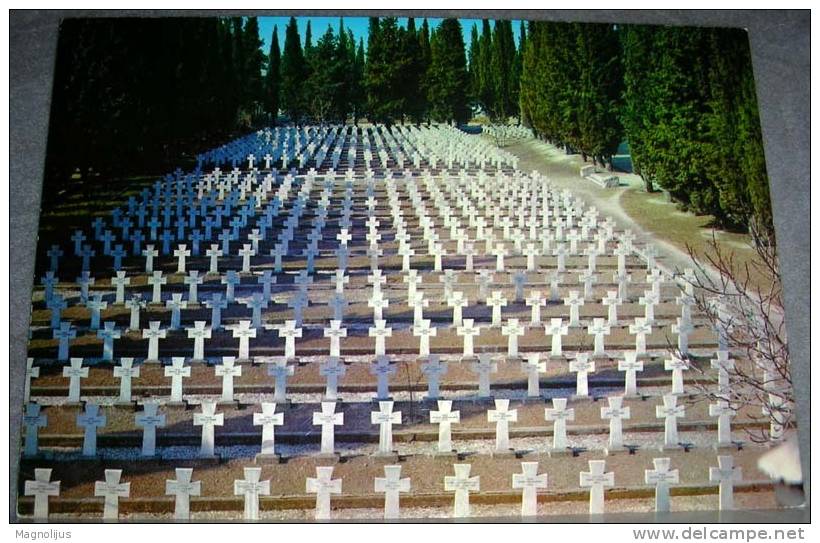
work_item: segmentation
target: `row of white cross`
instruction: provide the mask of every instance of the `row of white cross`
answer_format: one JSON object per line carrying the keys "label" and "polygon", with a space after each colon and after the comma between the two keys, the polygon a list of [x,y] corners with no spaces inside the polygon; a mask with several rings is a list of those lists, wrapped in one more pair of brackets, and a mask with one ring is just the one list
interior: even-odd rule
{"label": "row of white cross", "polygon": [[[444,476],[444,490],[454,493],[452,517],[471,517],[470,493],[480,491],[480,476],[471,476],[471,464],[453,464],[455,475]],[[271,495],[271,480],[261,480],[262,467],[244,467],[244,479],[234,481],[234,495],[244,497],[243,519],[256,521],[259,517],[260,497]],[[548,474],[538,474],[538,462],[521,462],[522,473],[512,474],[512,488],[522,491],[521,516],[535,516],[537,512],[537,495],[548,487]],[[373,490],[384,494],[384,519],[400,518],[400,494],[411,491],[411,479],[401,477],[401,465],[386,465],[384,469],[384,477],[375,477]],[[333,479],[333,466],[316,466],[316,477],[306,478],[306,492],[316,494],[315,519],[331,519],[331,495],[342,493],[342,479]],[[174,519],[190,519],[191,497],[201,496],[201,481],[193,481],[193,468],[176,468],[176,479],[166,481],[165,494],[174,497]],[[579,486],[590,489],[589,512],[594,515],[604,513],[605,488],[615,486],[614,473],[605,471],[605,460],[589,460],[589,471],[579,473]],[[670,468],[671,458],[653,458],[654,469],[645,469],[645,483],[655,486],[655,511],[667,513],[670,509],[670,486],[680,483],[679,470]],[[93,494],[104,499],[103,519],[116,519],[119,515],[119,499],[130,497],[130,483],[121,481],[122,469],[105,469],[105,481],[96,481]],[[36,468],[34,480],[25,481],[24,495],[34,497],[34,519],[48,519],[49,497],[57,497],[60,493],[60,481],[51,481],[51,468]],[[734,484],[742,480],[741,468],[735,466],[732,456],[718,456],[718,467],[709,467],[709,481],[719,485],[719,510],[730,510],[734,508],[733,499]]]}
{"label": "row of white cross", "polygon": [[[202,401],[200,413],[193,414],[193,425],[202,427],[199,457],[215,458],[215,427],[224,425],[224,413],[216,413],[217,401]],[[560,453],[571,449],[567,436],[567,422],[574,420],[575,408],[567,408],[567,398],[554,398],[551,407],[545,409],[544,420],[553,422],[551,452]],[[320,455],[335,455],[335,427],[344,425],[344,413],[336,411],[336,401],[322,401],[321,411],[313,412],[313,425],[321,427]],[[142,411],[134,416],[135,425],[143,429],[141,456],[154,457],[156,452],[157,429],[165,426],[166,420],[157,403],[145,403]],[[609,452],[624,450],[623,421],[631,418],[630,408],[623,406],[623,396],[610,396],[606,407],[599,408],[601,420],[609,420]],[[402,423],[402,412],[393,410],[394,401],[379,401],[379,410],[371,412],[371,423],[379,426],[379,454],[394,454],[393,427]],[[656,417],[664,420],[664,449],[678,449],[682,446],[678,437],[678,419],[685,418],[685,406],[678,404],[676,395],[668,394],[662,397],[662,405],[656,406]],[[437,409],[429,412],[430,423],[438,425],[438,453],[453,453],[452,425],[460,423],[460,412],[452,409],[452,400],[437,400]],[[495,422],[495,452],[510,452],[509,426],[518,420],[518,410],[509,408],[509,399],[494,399],[495,409],[487,410],[487,422]],[[83,429],[82,456],[97,456],[97,431],[106,425],[107,419],[96,403],[86,403],[84,411],[76,417],[76,425]],[[262,455],[275,455],[275,426],[284,425],[284,414],[276,411],[276,402],[261,402],[261,412],[253,413],[253,424],[262,427]],[[46,415],[41,413],[41,406],[34,402],[27,404],[24,420],[26,434],[24,456],[35,456],[39,453],[38,430],[48,424]],[[720,401],[710,407],[710,415],[718,418],[718,446],[732,446],[730,422],[736,410],[726,402]]]}

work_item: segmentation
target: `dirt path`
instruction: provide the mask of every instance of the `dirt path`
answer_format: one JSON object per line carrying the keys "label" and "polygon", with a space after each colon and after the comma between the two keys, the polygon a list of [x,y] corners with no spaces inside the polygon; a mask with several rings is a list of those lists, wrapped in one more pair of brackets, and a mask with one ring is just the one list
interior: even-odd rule
{"label": "dirt path", "polygon": [[[712,229],[708,227],[710,217],[701,217],[678,210],[675,204],[667,201],[663,195],[642,192],[643,183],[639,176],[632,174],[618,174],[622,185],[617,188],[604,189],[580,177],[579,170],[585,164],[579,155],[568,155],[551,144],[534,139],[513,141],[503,148],[519,157],[519,169],[525,172],[537,171],[547,176],[555,187],[562,189],[566,188],[613,219],[619,227],[633,230],[641,242],[653,242],[659,250],[657,261],[669,271],[681,270],[692,267],[692,262],[686,250],[686,244],[692,245],[699,254],[705,252]],[[746,236],[715,231],[720,244],[744,260],[754,256],[748,245]]]}

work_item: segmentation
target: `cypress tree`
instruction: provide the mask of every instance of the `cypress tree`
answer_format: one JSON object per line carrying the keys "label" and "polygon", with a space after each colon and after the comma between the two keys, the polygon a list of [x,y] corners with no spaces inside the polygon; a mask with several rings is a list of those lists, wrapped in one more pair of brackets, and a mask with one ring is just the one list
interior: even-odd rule
{"label": "cypress tree", "polygon": [[268,59],[268,63],[266,77],[266,89],[267,95],[266,106],[266,110],[271,116],[274,125],[275,124],[280,106],[281,77],[280,73],[281,61],[281,56],[278,35],[278,27],[274,25]]}
{"label": "cypress tree", "polygon": [[281,85],[281,93],[282,107],[293,122],[299,123],[305,111],[304,100],[304,84],[307,79],[307,71],[297,26],[296,19],[291,17],[287,27],[281,65],[282,80]]}
{"label": "cypress tree", "polygon": [[432,118],[439,121],[465,122],[469,116],[469,108],[467,102],[468,79],[463,39],[460,22],[456,19],[449,18],[444,20],[434,32],[431,38],[431,51],[432,55],[430,67],[428,74],[428,96]]}

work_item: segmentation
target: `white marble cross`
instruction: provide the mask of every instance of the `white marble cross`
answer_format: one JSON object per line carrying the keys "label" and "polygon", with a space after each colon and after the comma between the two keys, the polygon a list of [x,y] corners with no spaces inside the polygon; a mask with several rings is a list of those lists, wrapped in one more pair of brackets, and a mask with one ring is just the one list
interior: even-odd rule
{"label": "white marble cross", "polygon": [[716,351],[717,358],[710,361],[711,368],[718,370],[718,394],[725,399],[728,398],[730,390],[729,372],[734,369],[734,360],[730,359],[728,351]]}
{"label": "white marble cross", "polygon": [[512,489],[522,489],[521,515],[527,517],[537,515],[537,495],[538,489],[543,489],[548,487],[548,478],[547,474],[538,475],[538,462],[521,462],[522,473],[512,475]]}
{"label": "white marble cross", "polygon": [[130,496],[130,483],[120,483],[122,470],[118,469],[105,469],[105,481],[96,481],[94,495],[97,497],[104,497],[104,506],[103,519],[110,520],[118,518],[118,514],[119,498]]}
{"label": "white marble cross", "polygon": [[629,324],[629,332],[635,335],[635,352],[637,356],[644,356],[647,354],[646,347],[646,336],[652,333],[652,326],[643,318],[635,318],[634,324]]}
{"label": "white marble cross", "polygon": [[677,396],[673,394],[667,394],[663,396],[663,405],[656,406],[656,417],[665,419],[664,448],[679,448],[677,424],[677,419],[685,417],[685,407],[682,405],[677,405]]}
{"label": "white marble cross", "polygon": [[241,273],[251,273],[250,264],[250,258],[256,255],[256,251],[254,251],[251,244],[243,244],[243,248],[238,251],[238,255],[242,257],[242,262]]}
{"label": "white marble cross", "polygon": [[243,360],[249,360],[249,339],[257,337],[257,330],[251,326],[251,321],[245,320],[240,320],[238,325],[228,326],[227,328],[232,331],[233,338],[238,338],[239,342],[238,359]]}
{"label": "white marble cross", "polygon": [[618,295],[618,291],[608,291],[606,297],[603,298],[601,303],[608,308],[608,324],[611,326],[616,326],[618,321],[618,307],[622,302]]}
{"label": "white marble cross", "polygon": [[386,326],[386,320],[374,320],[374,326],[369,328],[368,335],[375,338],[375,355],[378,357],[386,354],[385,341],[387,337],[392,337],[392,328]]}
{"label": "white marble cross", "polygon": [[103,351],[102,360],[109,361],[113,359],[114,340],[120,338],[123,333],[115,328],[116,323],[113,321],[108,321],[104,323],[104,328],[97,331],[97,337],[103,339]]}
{"label": "white marble cross", "polygon": [[58,353],[57,357],[60,362],[69,358],[69,345],[71,340],[77,337],[77,331],[72,327],[70,322],[65,321],[61,321],[58,329],[53,330],[53,338],[58,339]]}
{"label": "white marble cross", "polygon": [[48,498],[51,496],[59,496],[60,492],[60,481],[50,481],[52,470],[51,468],[35,468],[34,473],[34,480],[25,481],[24,492],[24,496],[34,496],[34,505],[33,518],[39,520],[44,520],[48,518]]}
{"label": "white marble cross", "polygon": [[323,401],[321,404],[321,412],[313,412],[313,425],[321,426],[321,445],[320,450],[322,455],[330,455],[334,454],[334,426],[340,426],[344,424],[344,413],[335,413],[336,401]]}
{"label": "white marble cross", "polygon": [[452,400],[437,400],[438,411],[429,411],[430,423],[439,425],[438,436],[438,443],[437,448],[438,452],[444,452],[449,453],[453,451],[452,435],[451,428],[452,424],[460,422],[460,411],[451,411],[452,405]]}
{"label": "white marble cross", "polygon": [[573,408],[566,409],[567,402],[567,398],[554,398],[552,401],[552,408],[545,408],[545,420],[550,421],[554,421],[553,430],[553,444],[551,450],[556,452],[565,450],[570,446],[567,439],[566,424],[567,421],[573,421],[575,417],[575,413]]}
{"label": "white marble cross", "polygon": [[506,452],[510,450],[509,435],[509,422],[517,422],[517,409],[509,410],[509,399],[494,399],[495,410],[488,410],[487,413],[488,422],[496,422],[496,441],[495,450],[499,452]]}
{"label": "white marble cross", "polygon": [[316,520],[326,520],[331,518],[331,511],[330,504],[331,494],[341,494],[342,488],[342,479],[332,479],[333,466],[316,466],[316,478],[308,478],[306,481],[306,492],[316,493],[315,514]]}
{"label": "white marble cross", "polygon": [[270,480],[260,481],[262,468],[258,467],[244,467],[244,479],[234,481],[234,493],[235,495],[244,497],[244,507],[243,516],[244,520],[258,520],[259,516],[259,496],[270,495]]}
{"label": "white marble cross", "polygon": [[154,456],[156,452],[156,429],[165,426],[166,420],[166,416],[158,412],[159,405],[156,403],[146,403],[144,406],[144,411],[135,415],[135,425],[143,428],[143,434],[141,456]]}
{"label": "white marble cross", "polygon": [[68,402],[73,403],[79,402],[81,398],[81,379],[89,377],[89,367],[82,367],[83,362],[83,358],[70,358],[70,367],[64,367],[62,370],[62,377],[69,377],[69,383]]}
{"label": "white marble cross", "polygon": [[200,496],[201,492],[201,481],[192,481],[192,476],[193,468],[175,468],[176,480],[166,480],[165,495],[173,495],[175,499],[174,518],[178,520],[188,520],[190,517],[190,496]]}
{"label": "white marble cross", "polygon": [[346,373],[346,367],[339,357],[331,355],[325,362],[321,363],[319,373],[326,378],[326,387],[324,397],[327,400],[338,400],[338,385],[339,381]]}
{"label": "white marble cross", "polygon": [[188,285],[188,298],[187,302],[189,305],[198,304],[198,285],[203,282],[203,278],[199,274],[199,270],[190,270],[187,275],[183,278],[183,283]]}
{"label": "white marble cross", "polygon": [[522,366],[527,376],[528,381],[527,392],[527,397],[540,397],[540,373],[546,371],[546,362],[540,360],[540,353],[530,353],[526,355],[525,361],[523,361]]}
{"label": "white marble cross", "polygon": [[152,294],[151,303],[156,304],[160,304],[162,300],[161,299],[161,291],[162,285],[167,284],[167,278],[163,277],[162,272],[158,270],[153,272],[152,276],[147,279],[147,283],[152,286]]}
{"label": "white marble cross", "polygon": [[134,358],[120,358],[120,364],[113,368],[113,376],[120,379],[120,391],[118,401],[120,403],[130,403],[132,400],[132,379],[140,376],[140,366],[133,367]]}
{"label": "white marble cross", "polygon": [[502,307],[507,306],[507,301],[504,297],[501,291],[494,291],[486,300],[486,304],[492,308],[492,326],[500,326],[501,324]]}
{"label": "white marble cross", "polygon": [[390,358],[384,355],[379,355],[376,359],[375,363],[371,364],[369,368],[369,372],[377,377],[377,387],[376,400],[386,400],[390,399],[389,392],[389,377],[397,372],[397,368],[390,363]]}
{"label": "white marble cross", "polygon": [[26,410],[23,418],[23,422],[25,427],[25,437],[24,456],[32,457],[38,455],[38,438],[39,428],[47,427],[47,417],[41,413],[41,408],[39,404],[35,403],[27,403]]}
{"label": "white marble cross", "polygon": [[280,338],[285,337],[285,359],[294,359],[296,354],[295,343],[295,338],[302,338],[302,330],[299,326],[298,328],[295,320],[286,320],[284,325],[274,327],[276,330]]}
{"label": "white marble cross", "polygon": [[570,316],[568,325],[571,327],[576,327],[580,326],[579,313],[580,307],[584,305],[584,299],[579,295],[578,291],[570,291],[569,297],[564,299],[564,304],[569,306],[570,310]]}
{"label": "white marble cross", "polygon": [[588,382],[588,374],[595,371],[595,362],[589,360],[589,353],[578,353],[575,358],[569,364],[569,370],[575,372],[576,372],[576,397],[589,397]]}
{"label": "white marble cross", "polygon": [[588,328],[588,332],[590,335],[594,335],[594,349],[593,356],[602,357],[606,355],[604,342],[605,336],[610,334],[610,327],[606,320],[602,318],[594,318],[592,323]]}
{"label": "white marble cross", "polygon": [[688,356],[689,352],[688,348],[689,340],[688,342],[689,336],[695,329],[691,322],[678,317],[676,324],[672,325],[671,332],[677,334],[677,345],[679,356]]}
{"label": "white marble cross", "polygon": [[333,312],[333,319],[335,320],[342,321],[344,317],[344,311],[348,304],[347,300],[341,292],[335,292],[331,298],[328,305],[332,308]]}
{"label": "white marble cross", "polygon": [[453,464],[455,476],[446,476],[444,480],[445,491],[455,492],[453,518],[462,518],[470,516],[470,510],[469,495],[471,491],[480,491],[480,479],[478,476],[470,477],[471,468],[471,464]]}
{"label": "white marble cross", "polygon": [[655,324],[654,310],[655,306],[659,303],[659,299],[658,295],[651,291],[646,291],[643,297],[639,297],[639,304],[643,305],[645,314],[644,318],[647,324]]}
{"label": "white marble cross", "polygon": [[742,474],[741,467],[734,467],[734,460],[732,456],[718,456],[719,467],[709,467],[709,476],[710,482],[717,482],[719,485],[719,510],[730,510],[734,509],[734,502],[733,497],[734,483],[742,481]]}
{"label": "white marble cross", "polygon": [[470,304],[468,300],[461,291],[454,291],[447,298],[447,303],[453,310],[453,326],[458,327],[462,325],[462,309]]}
{"label": "white marble cross", "polygon": [[253,426],[262,426],[262,434],[261,455],[275,455],[275,426],[283,425],[284,421],[284,417],[283,413],[276,413],[276,403],[266,402],[261,403],[262,413],[253,413]]}
{"label": "white marble cross", "polygon": [[177,267],[177,273],[183,274],[186,273],[186,257],[191,256],[191,251],[187,249],[186,244],[179,244],[178,249],[174,250],[173,255],[178,258]]}
{"label": "white marble cross", "polygon": [[491,373],[495,373],[498,371],[497,362],[492,359],[492,353],[482,353],[478,355],[478,361],[470,363],[470,369],[479,376],[478,396],[483,398],[490,397],[491,391],[490,379]]}
{"label": "white marble cross", "polygon": [[201,405],[201,413],[195,413],[193,416],[193,422],[194,426],[202,426],[201,441],[199,456],[209,458],[214,456],[215,437],[214,433],[215,427],[224,425],[224,414],[220,413],[216,414],[216,402],[212,401],[203,401]]}
{"label": "white marble cross", "polygon": [[341,328],[341,321],[337,320],[330,320],[330,327],[324,329],[324,337],[330,338],[330,357],[341,357],[340,346],[340,341],[342,337],[347,337],[347,328]]}
{"label": "white marble cross", "polygon": [[589,472],[580,472],[580,486],[590,488],[589,515],[604,513],[604,487],[610,487],[614,486],[614,472],[605,473],[605,460],[589,460]]}
{"label": "white marble cross", "polygon": [[456,330],[456,334],[463,337],[463,357],[470,357],[474,356],[474,338],[480,334],[481,328],[479,325],[475,325],[473,319],[464,319],[462,325],[457,327]]}
{"label": "white marble cross", "polygon": [[669,488],[670,484],[675,484],[679,483],[679,469],[669,470],[671,462],[670,458],[653,458],[654,470],[645,470],[645,483],[655,485],[655,512],[670,512],[670,499]]}
{"label": "white marble cross", "polygon": [[180,403],[183,401],[182,388],[182,381],[183,377],[190,377],[191,373],[191,367],[184,365],[185,361],[185,357],[172,357],[172,365],[164,367],[164,377],[171,377],[171,388],[170,401],[173,403]]}
{"label": "white marble cross", "polygon": [[625,387],[624,396],[629,397],[634,397],[638,395],[636,373],[639,371],[643,371],[644,366],[643,361],[637,360],[637,353],[634,351],[624,351],[624,359],[618,361],[618,370],[625,372]]}
{"label": "white marble cross", "polygon": [[218,244],[211,244],[210,248],[206,250],[206,254],[209,258],[209,268],[208,273],[213,274],[218,274],[218,257],[222,256],[223,254]]}
{"label": "white marble cross", "polygon": [[531,292],[529,296],[524,300],[527,306],[531,307],[531,324],[539,324],[541,321],[541,307],[547,305],[547,300],[542,295],[540,291],[536,290]]}
{"label": "white marble cross", "polygon": [[688,360],[681,359],[673,356],[673,358],[665,360],[664,365],[665,371],[672,371],[672,387],[671,394],[684,394],[684,387],[683,372],[690,369],[690,364]]}
{"label": "white marble cross", "polygon": [[234,378],[242,375],[242,369],[241,365],[236,365],[236,361],[235,357],[222,356],[222,365],[215,366],[215,377],[222,377],[222,388],[221,401],[226,402],[234,402]]}
{"label": "white marble cross", "polygon": [[447,373],[448,365],[446,362],[441,363],[439,355],[429,355],[426,362],[422,363],[421,367],[421,371],[428,381],[427,394],[426,399],[439,399],[439,386],[441,376]]}
{"label": "white marble cross", "polygon": [[718,438],[717,447],[727,447],[733,444],[731,432],[731,419],[735,416],[736,412],[729,402],[724,400],[719,400],[715,403],[709,405],[709,415],[718,418]]}
{"label": "white marble cross", "polygon": [[393,424],[401,424],[401,412],[393,410],[394,401],[379,401],[379,410],[371,413],[371,424],[379,424],[379,447],[378,452],[381,454],[389,454],[393,453],[392,438],[392,428]]}
{"label": "white marble cross", "polygon": [[623,442],[622,421],[630,419],[631,415],[630,407],[623,407],[623,397],[619,396],[608,396],[608,407],[604,407],[600,408],[600,415],[603,420],[609,420],[609,438],[607,452],[620,451],[624,449]]}
{"label": "white marble cross", "polygon": [[186,328],[187,335],[189,339],[194,339],[194,345],[193,360],[200,361],[204,360],[204,339],[210,339],[212,335],[212,330],[206,327],[206,321],[195,321],[193,328]]}
{"label": "white marble cross", "polygon": [[274,394],[273,398],[275,402],[284,403],[287,401],[286,397],[287,381],[288,377],[294,375],[295,370],[294,367],[287,364],[287,360],[278,360],[269,365],[267,371],[268,375],[274,376],[275,381],[274,388]]}
{"label": "white marble cross", "polygon": [[519,324],[519,320],[515,318],[509,318],[501,330],[503,335],[508,337],[508,344],[507,353],[508,357],[519,357],[518,344],[518,337],[524,335],[526,330],[525,326]]}
{"label": "white marble cross", "polygon": [[159,360],[158,350],[159,344],[159,339],[167,337],[167,329],[160,329],[161,321],[149,321],[149,328],[142,331],[142,339],[149,339],[148,351],[146,361],[155,361]]}
{"label": "white marble cross", "polygon": [[401,465],[388,465],[384,467],[385,477],[376,477],[374,483],[374,488],[376,492],[381,492],[385,494],[384,515],[384,519],[396,519],[400,517],[400,505],[399,501],[401,492],[409,492],[411,488],[410,478],[401,478]]}
{"label": "white marble cross", "polygon": [[419,337],[419,356],[428,356],[430,353],[430,337],[435,337],[437,334],[437,329],[431,326],[431,321],[427,319],[423,319],[412,327],[412,331],[415,336]]}
{"label": "white marble cross", "polygon": [[568,326],[564,324],[562,318],[551,318],[550,323],[545,325],[545,330],[546,334],[551,336],[551,357],[562,357],[562,337],[568,333]]}

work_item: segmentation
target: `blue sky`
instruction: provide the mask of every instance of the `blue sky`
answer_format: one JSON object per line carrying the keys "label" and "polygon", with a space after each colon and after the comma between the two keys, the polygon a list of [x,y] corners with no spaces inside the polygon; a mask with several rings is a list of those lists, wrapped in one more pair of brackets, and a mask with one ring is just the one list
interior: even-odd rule
{"label": "blue sky", "polygon": [[[258,17],[260,36],[264,43],[263,50],[266,54],[269,50],[274,25],[278,26],[278,34],[281,51],[283,48],[285,35],[284,30],[290,17]],[[329,23],[336,33],[339,23],[339,17],[297,17],[297,25],[301,36],[304,41],[307,20],[311,20],[311,27],[314,45],[321,35],[325,33]],[[345,27],[351,29],[357,42],[360,38],[364,40],[366,47],[368,31],[368,17],[348,17],[343,19]],[[469,47],[471,28],[475,22],[481,30],[481,19],[461,19],[462,30],[465,38],[465,47]],[[515,38],[517,44],[520,36],[520,21],[513,21],[513,30]],[[441,23],[442,19],[429,18],[428,23],[432,29],[436,27]],[[407,18],[398,18],[399,25],[406,26]],[[420,28],[423,18],[416,18],[416,27]]]}

